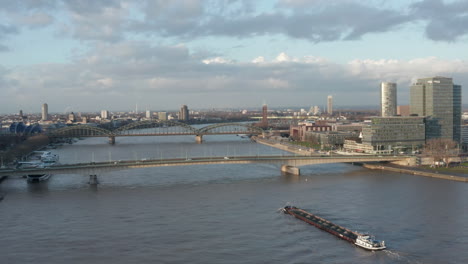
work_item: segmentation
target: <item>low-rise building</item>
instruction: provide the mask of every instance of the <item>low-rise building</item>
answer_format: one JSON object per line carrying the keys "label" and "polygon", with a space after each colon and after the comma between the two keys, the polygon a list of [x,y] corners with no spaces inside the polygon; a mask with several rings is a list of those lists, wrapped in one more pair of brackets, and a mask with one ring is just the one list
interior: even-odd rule
{"label": "low-rise building", "polygon": [[353,143],[349,142],[345,142],[344,149],[348,151],[354,151],[370,153],[389,153],[413,151],[421,148],[425,143],[425,124],[424,118],[420,117],[373,117],[370,124],[362,128],[362,142],[357,142]]}
{"label": "low-rise building", "polygon": [[290,135],[293,139],[301,141],[306,141],[305,134],[309,131],[322,132],[331,131],[332,127],[325,122],[321,121],[309,121],[305,122],[299,122],[298,125],[294,126],[290,126]]}
{"label": "low-rise building", "polygon": [[344,144],[346,139],[357,138],[359,135],[359,133],[351,132],[343,132],[329,131],[325,132],[307,131],[305,134],[305,140],[303,141],[311,142],[315,144],[319,144],[323,147],[330,148],[341,148]]}

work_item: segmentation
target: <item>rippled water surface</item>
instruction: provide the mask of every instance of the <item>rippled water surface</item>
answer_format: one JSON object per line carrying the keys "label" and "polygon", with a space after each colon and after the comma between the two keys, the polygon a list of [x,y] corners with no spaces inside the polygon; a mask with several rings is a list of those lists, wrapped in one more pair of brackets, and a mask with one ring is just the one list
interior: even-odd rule
{"label": "rippled water surface", "polygon": [[[365,169],[347,164],[330,164],[301,167],[301,176],[281,176],[279,165],[251,164],[247,165],[215,165],[150,168],[111,172],[98,176],[100,183],[97,187],[89,186],[87,175],[53,175],[47,183],[29,184],[22,178],[7,179],[0,186],[0,192],[6,196],[0,203],[0,263],[468,263],[468,184]],[[234,136],[206,136],[204,144],[196,144],[193,137],[175,137],[141,137],[117,138],[117,145],[111,146],[102,138],[91,138],[53,150],[60,155],[61,163],[151,158],[285,154],[278,150]],[[365,251],[301,221],[278,212],[279,208],[289,203],[308,210],[349,229],[374,234],[377,239],[386,241],[389,250],[378,252]]]}

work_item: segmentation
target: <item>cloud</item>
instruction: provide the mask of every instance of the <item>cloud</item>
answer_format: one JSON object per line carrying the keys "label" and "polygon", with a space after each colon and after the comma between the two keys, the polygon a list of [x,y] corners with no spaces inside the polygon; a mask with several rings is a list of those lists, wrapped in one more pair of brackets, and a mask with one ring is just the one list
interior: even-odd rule
{"label": "cloud", "polygon": [[37,12],[39,13],[35,13],[24,15],[13,15],[11,19],[15,21],[19,24],[31,28],[35,28],[47,26],[53,23],[54,19],[51,15],[41,12]]}
{"label": "cloud", "polygon": [[293,39],[300,39],[316,43],[360,39],[366,35],[384,33],[415,24],[422,26],[426,36],[430,39],[438,41],[457,41],[468,34],[468,3],[464,1],[425,0],[416,2],[409,2],[397,8],[390,5],[382,5],[380,1],[334,0],[279,0],[271,9],[265,9],[260,2],[244,0],[144,0],[140,1],[118,0],[36,0],[12,1],[0,0],[0,11],[7,19],[7,23],[18,22],[22,26],[35,27],[48,26],[53,22],[61,29],[61,33],[83,41],[101,41],[112,42],[123,41],[137,37],[155,36],[172,38],[185,41],[205,37],[217,37],[248,38],[253,36],[276,35],[283,35]]}
{"label": "cloud", "polygon": [[[187,38],[210,36],[246,37],[252,36],[282,34],[292,38],[303,39],[315,42],[358,39],[367,34],[388,31],[409,21],[410,17],[396,10],[384,9],[366,5],[353,1],[318,1],[308,2],[312,7],[305,9],[290,8],[291,0],[285,8],[278,8],[271,12],[261,11],[254,12],[252,7],[246,8],[244,12],[236,12],[228,10],[238,10],[238,6],[224,3],[223,8],[213,8],[210,1],[190,0],[181,0],[177,1],[152,1],[147,3],[144,20],[132,23],[131,30],[166,36],[175,36]],[[212,13],[212,9],[224,11],[221,13]],[[292,5],[295,6],[306,3],[302,1]],[[236,1],[241,5],[246,3]]]}
{"label": "cloud", "polygon": [[425,30],[426,36],[430,39],[438,41],[455,41],[466,35],[468,32],[468,1],[457,1],[446,3],[440,0],[427,0],[415,3],[411,6],[416,16],[422,20],[428,22]]}
{"label": "cloud", "polygon": [[193,53],[184,45],[163,46],[151,44],[147,42],[103,43],[67,64],[45,64],[0,71],[0,84],[4,88],[4,96],[0,99],[1,111],[11,106],[11,100],[30,105],[36,104],[37,100],[46,101],[51,105],[63,109],[71,102],[81,102],[74,111],[96,111],[103,107],[103,102],[109,110],[124,110],[133,105],[136,101],[153,109],[177,109],[182,102],[189,104],[192,108],[215,107],[249,107],[260,105],[263,100],[267,100],[271,105],[282,106],[307,106],[325,104],[327,94],[335,94],[336,105],[378,105],[378,89],[380,81],[393,81],[398,82],[400,103],[408,103],[408,88],[413,79],[437,75],[453,77],[455,82],[463,85],[468,83],[468,60],[446,60],[435,57],[417,58],[410,60],[354,60],[344,64],[336,63],[323,58],[309,56],[295,57],[281,51],[276,58],[268,60],[260,54],[252,61],[235,61],[219,56],[211,56],[201,57]]}

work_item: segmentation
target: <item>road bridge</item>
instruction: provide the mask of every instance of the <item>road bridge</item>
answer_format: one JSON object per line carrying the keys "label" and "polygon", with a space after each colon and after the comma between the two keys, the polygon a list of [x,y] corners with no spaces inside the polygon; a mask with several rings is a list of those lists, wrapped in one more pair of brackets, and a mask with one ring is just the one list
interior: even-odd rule
{"label": "road bridge", "polygon": [[377,156],[365,155],[343,156],[281,156],[246,156],[224,157],[202,157],[184,158],[162,159],[152,159],[98,162],[56,165],[44,168],[6,169],[0,169],[0,177],[5,175],[14,176],[21,176],[31,174],[77,174],[88,175],[92,178],[99,174],[111,171],[143,168],[173,166],[204,165],[215,164],[245,164],[260,163],[281,164],[281,171],[299,176],[300,172],[298,167],[308,165],[330,163],[352,163],[375,162],[388,162],[404,160],[410,158],[405,156]]}
{"label": "road bridge", "polygon": [[201,128],[197,128],[184,123],[173,121],[147,120],[131,123],[113,130],[103,128],[89,125],[74,125],[48,131],[47,134],[50,138],[65,138],[76,137],[80,138],[87,137],[108,137],[110,144],[115,144],[115,138],[118,137],[141,136],[166,136],[189,135],[194,135],[198,143],[202,143],[204,135],[222,135],[237,134],[260,135],[264,134],[265,132],[262,128],[254,126],[250,124],[240,123],[224,123],[209,125]]}

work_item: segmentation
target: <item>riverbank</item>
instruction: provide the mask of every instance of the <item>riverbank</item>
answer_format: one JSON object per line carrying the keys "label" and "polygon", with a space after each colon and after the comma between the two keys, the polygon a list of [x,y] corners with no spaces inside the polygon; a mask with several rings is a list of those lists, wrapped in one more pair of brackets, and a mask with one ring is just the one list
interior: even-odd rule
{"label": "riverbank", "polygon": [[447,180],[457,181],[464,182],[468,182],[468,177],[465,177],[454,175],[443,173],[436,173],[428,171],[425,171],[421,169],[409,168],[404,168],[396,166],[392,166],[379,164],[363,164],[362,166],[366,168],[371,169],[377,170],[377,169],[408,174],[420,176],[429,177]]}
{"label": "riverbank", "polygon": [[318,153],[314,153],[314,151],[310,151],[301,146],[289,144],[275,140],[261,138],[259,137],[254,137],[252,139],[254,140],[258,143],[276,148],[282,150],[292,153],[302,155],[311,155],[315,154],[319,155]]}
{"label": "riverbank", "polygon": [[[468,182],[468,177],[466,177],[444,173],[432,172],[414,168],[415,167],[409,167],[405,168],[398,166],[387,165],[379,164],[370,164],[366,163],[361,166],[370,169],[377,169],[390,171],[420,176],[429,177],[447,180],[457,181],[464,182]],[[263,139],[257,137],[253,139],[260,144],[266,145],[280,149],[286,151],[297,154],[304,155],[312,155],[317,154],[312,151],[302,149],[301,147],[276,141],[277,140]]]}

